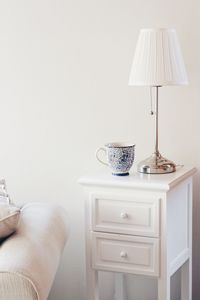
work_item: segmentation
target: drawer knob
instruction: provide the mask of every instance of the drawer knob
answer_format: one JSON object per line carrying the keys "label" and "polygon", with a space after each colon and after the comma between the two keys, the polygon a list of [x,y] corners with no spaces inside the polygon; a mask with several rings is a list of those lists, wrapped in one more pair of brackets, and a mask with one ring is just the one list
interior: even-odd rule
{"label": "drawer knob", "polygon": [[124,219],[128,219],[128,214],[124,212],[123,211],[120,215],[121,218]]}
{"label": "drawer knob", "polygon": [[127,257],[127,253],[123,251],[120,253],[121,258],[126,258]]}

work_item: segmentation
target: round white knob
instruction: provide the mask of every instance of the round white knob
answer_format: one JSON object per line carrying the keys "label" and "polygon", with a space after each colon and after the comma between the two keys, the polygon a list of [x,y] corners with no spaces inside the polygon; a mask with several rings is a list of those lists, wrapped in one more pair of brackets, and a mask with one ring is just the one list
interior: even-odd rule
{"label": "round white knob", "polygon": [[128,218],[128,214],[124,212],[123,211],[120,215],[121,218],[123,219],[127,219]]}
{"label": "round white knob", "polygon": [[127,257],[127,253],[123,251],[120,253],[121,258],[126,258]]}

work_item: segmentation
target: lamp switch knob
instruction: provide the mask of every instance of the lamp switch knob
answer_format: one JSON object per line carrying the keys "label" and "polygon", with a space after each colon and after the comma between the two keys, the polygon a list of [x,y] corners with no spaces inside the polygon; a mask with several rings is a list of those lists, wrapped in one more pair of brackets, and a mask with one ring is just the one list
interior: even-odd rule
{"label": "lamp switch knob", "polygon": [[124,219],[128,219],[128,214],[124,212],[123,211],[120,215],[121,218]]}
{"label": "lamp switch knob", "polygon": [[126,258],[127,257],[127,253],[123,251],[120,253],[121,258]]}

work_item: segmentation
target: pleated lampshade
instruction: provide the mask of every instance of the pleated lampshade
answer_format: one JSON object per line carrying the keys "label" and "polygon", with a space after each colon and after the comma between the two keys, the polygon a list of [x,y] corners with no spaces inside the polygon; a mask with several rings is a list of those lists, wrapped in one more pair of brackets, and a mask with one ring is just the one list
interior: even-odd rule
{"label": "pleated lampshade", "polygon": [[182,55],[176,33],[175,29],[166,29],[160,28],[158,29],[142,29],[140,32],[137,44],[132,66],[129,81],[129,85],[140,86],[155,86],[178,85],[183,85],[188,84],[188,80]]}

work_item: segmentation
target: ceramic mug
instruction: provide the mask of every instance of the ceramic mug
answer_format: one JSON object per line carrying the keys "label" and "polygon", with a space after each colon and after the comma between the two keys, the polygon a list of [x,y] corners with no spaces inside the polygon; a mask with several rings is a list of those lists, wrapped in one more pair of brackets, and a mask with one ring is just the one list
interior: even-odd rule
{"label": "ceramic mug", "polygon": [[[98,148],[96,152],[96,157],[99,162],[110,167],[113,175],[122,176],[124,176],[129,175],[129,171],[133,164],[134,160],[135,145],[131,143],[109,143],[102,147]],[[107,162],[103,161],[99,156],[99,152],[104,152]]]}

